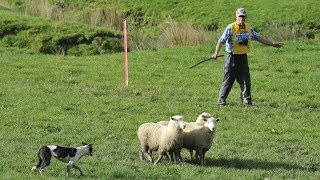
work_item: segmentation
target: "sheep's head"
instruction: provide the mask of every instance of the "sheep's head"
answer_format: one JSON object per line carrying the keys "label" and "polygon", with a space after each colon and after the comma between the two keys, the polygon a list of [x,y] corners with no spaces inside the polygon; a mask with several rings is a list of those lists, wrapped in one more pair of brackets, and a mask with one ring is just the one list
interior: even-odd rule
{"label": "sheep's head", "polygon": [[211,118],[208,118],[204,125],[205,126],[209,128],[211,130],[209,131],[214,131],[216,128],[216,122],[220,121],[219,120],[219,118],[209,117]]}
{"label": "sheep's head", "polygon": [[183,129],[184,129],[186,125],[185,124],[183,117],[184,116],[176,115],[174,117],[173,115],[170,119],[169,125],[170,123],[171,122],[178,123],[178,124],[182,130]]}
{"label": "sheep's head", "polygon": [[196,121],[197,124],[200,125],[204,125],[208,119],[212,117],[213,116],[209,113],[203,112],[203,113],[199,115]]}

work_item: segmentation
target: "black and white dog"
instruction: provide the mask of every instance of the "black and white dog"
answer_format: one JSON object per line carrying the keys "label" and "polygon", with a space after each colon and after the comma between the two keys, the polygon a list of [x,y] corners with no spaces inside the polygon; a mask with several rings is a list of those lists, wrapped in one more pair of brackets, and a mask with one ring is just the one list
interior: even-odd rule
{"label": "black and white dog", "polygon": [[38,164],[31,169],[36,171],[39,167],[40,169],[39,171],[41,175],[42,175],[46,167],[50,164],[51,158],[53,156],[57,158],[59,160],[63,162],[68,163],[67,168],[67,176],[71,175],[70,174],[70,168],[74,168],[80,171],[80,173],[82,176],[84,175],[82,171],[79,167],[75,165],[78,160],[83,156],[88,155],[92,156],[93,151],[92,144],[81,143],[84,145],[79,147],[74,148],[70,147],[64,147],[53,145],[48,145],[41,147],[39,151],[38,152]]}

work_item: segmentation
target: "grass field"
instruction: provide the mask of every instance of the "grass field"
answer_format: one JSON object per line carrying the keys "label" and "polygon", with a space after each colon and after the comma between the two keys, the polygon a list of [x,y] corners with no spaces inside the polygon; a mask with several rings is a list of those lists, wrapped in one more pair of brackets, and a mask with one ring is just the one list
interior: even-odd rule
{"label": "grass field", "polygon": [[[1,149],[0,171],[2,179],[61,179],[66,176],[66,165],[54,159],[42,177],[30,171],[36,162],[36,152],[43,144],[57,144],[67,146],[78,146],[82,141],[94,144],[95,151],[94,156],[82,158],[78,165],[82,168],[86,176],[81,179],[266,179],[320,179],[319,133],[320,103],[319,93],[320,63],[318,54],[320,45],[318,41],[307,40],[285,42],[285,47],[279,50],[254,43],[249,58],[252,80],[253,107],[247,108],[241,105],[239,97],[240,88],[235,84],[228,99],[229,106],[222,108],[215,106],[222,78],[222,69],[223,59],[213,62],[208,62],[190,70],[189,66],[209,57],[213,51],[214,44],[189,47],[180,47],[155,51],[133,52],[129,53],[129,88],[124,87],[123,53],[97,56],[72,57],[35,54],[27,50],[0,47],[0,139]],[[164,120],[175,114],[183,115],[187,121],[194,121],[201,112],[208,112],[220,118],[214,146],[206,154],[207,167],[200,167],[190,159],[187,152],[183,151],[184,162],[178,165],[164,160],[155,166],[148,162],[139,160],[138,152],[139,146],[136,134],[137,127],[145,122]],[[78,178],[78,172],[71,170],[72,178]]]}
{"label": "grass field", "polygon": [[[118,36],[112,37],[100,32],[107,32],[119,34],[123,26],[123,18],[127,19],[129,39],[128,43],[131,50],[148,50],[172,47],[172,45],[196,45],[214,41],[216,36],[221,34],[227,25],[235,20],[235,10],[240,7],[245,7],[248,12],[247,22],[262,35],[274,41],[281,41],[303,39],[320,39],[320,13],[319,9],[320,1],[316,0],[306,0],[302,3],[297,0],[287,1],[265,0],[249,0],[240,2],[235,0],[202,0],[196,3],[184,0],[177,1],[167,0],[155,0],[151,2],[144,0],[129,1],[125,0],[66,0],[62,1],[54,0],[0,0],[0,15],[6,18],[0,20],[0,36],[4,36],[7,46],[23,47],[31,49],[37,52],[56,54],[83,55],[105,54],[110,52],[119,52]],[[35,18],[20,16],[22,15],[42,16]],[[97,31],[93,29],[98,26],[104,28]],[[15,29],[13,34],[5,34]]]}

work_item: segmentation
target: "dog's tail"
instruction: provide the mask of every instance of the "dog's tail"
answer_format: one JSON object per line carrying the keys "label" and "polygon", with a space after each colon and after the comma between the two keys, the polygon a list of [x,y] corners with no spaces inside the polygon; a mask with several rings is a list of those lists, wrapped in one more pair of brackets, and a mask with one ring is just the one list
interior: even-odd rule
{"label": "dog's tail", "polygon": [[36,166],[34,167],[39,168],[42,164],[42,166],[46,166],[50,164],[50,162],[52,155],[49,147],[45,146],[41,147],[37,154],[38,158],[38,162]]}

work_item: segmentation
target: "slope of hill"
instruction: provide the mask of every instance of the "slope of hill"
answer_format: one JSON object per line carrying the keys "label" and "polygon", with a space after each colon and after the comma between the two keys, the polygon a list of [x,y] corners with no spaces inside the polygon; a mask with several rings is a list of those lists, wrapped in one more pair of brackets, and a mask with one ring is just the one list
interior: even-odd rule
{"label": "slope of hill", "polygon": [[84,24],[74,22],[60,21],[52,21],[43,18],[26,16],[9,10],[0,9],[0,16],[2,17],[0,20],[0,35],[1,41],[4,46],[11,47],[27,48],[34,52],[38,52],[47,54],[78,55],[86,55],[101,54],[119,52],[123,50],[122,39],[122,32],[118,32],[113,30],[109,30],[105,28],[99,28]]}
{"label": "slope of hill", "polygon": [[[35,16],[44,16],[51,19],[73,21],[80,23],[85,23],[109,28],[121,31],[123,18],[127,19],[130,32],[129,42],[131,49],[153,49],[159,47],[170,47],[167,42],[177,39],[187,39],[188,43],[179,41],[177,45],[194,45],[213,41],[222,32],[226,25],[234,20],[234,13],[236,8],[241,7],[247,8],[248,13],[248,17],[247,21],[261,34],[271,39],[278,41],[309,38],[319,40],[320,38],[320,12],[318,9],[320,2],[316,0],[307,0],[302,3],[296,0],[290,1],[264,1],[260,0],[256,1],[250,0],[246,2],[217,0],[213,1],[207,0],[203,0],[198,2],[184,1],[157,0],[152,2],[145,0],[132,1],[118,0],[93,0],[89,1],[81,0],[66,0],[62,1],[50,0],[35,0],[31,1],[21,0],[3,0],[3,5]],[[178,23],[179,25],[172,26],[172,23]],[[202,31],[208,31],[211,33],[202,33]],[[197,29],[193,32],[191,27]],[[193,41],[191,44],[190,39]]]}
{"label": "slope of hill", "polygon": [[[157,25],[161,24],[169,17],[181,23],[187,23],[193,25],[198,25],[204,27],[209,27],[224,28],[224,26],[234,20],[235,10],[239,7],[245,7],[248,11],[248,19],[257,29],[274,28],[269,25],[274,24],[280,25],[287,24],[295,24],[303,26],[303,30],[310,29],[315,29],[319,30],[320,24],[320,13],[318,9],[320,2],[316,0],[307,0],[302,2],[297,0],[289,1],[277,1],[273,0],[269,1],[257,0],[252,0],[241,2],[234,0],[230,1],[220,0],[210,1],[212,0],[203,0],[196,3],[191,1],[156,0],[151,2],[147,0],[128,1],[124,0],[91,0],[90,2],[83,0],[64,0],[63,2],[67,5],[71,6],[70,11],[75,14],[80,14],[84,15],[91,10],[116,8],[124,13],[124,16],[132,15],[137,16],[135,19],[139,19],[145,25]],[[27,7],[34,5],[24,0],[19,0],[21,6]],[[59,1],[48,1],[54,4]]]}

